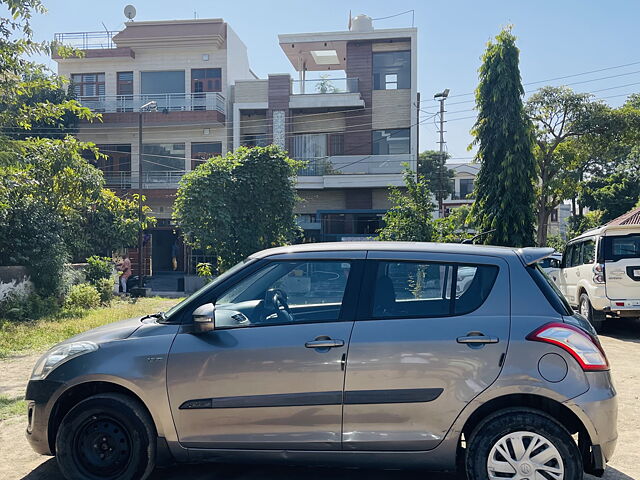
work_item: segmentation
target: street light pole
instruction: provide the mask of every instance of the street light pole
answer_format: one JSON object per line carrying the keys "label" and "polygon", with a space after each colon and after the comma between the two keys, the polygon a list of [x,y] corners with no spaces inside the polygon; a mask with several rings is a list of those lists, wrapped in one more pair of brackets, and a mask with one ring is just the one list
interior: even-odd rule
{"label": "street light pole", "polygon": [[142,140],[143,112],[157,110],[157,104],[154,100],[141,106],[139,110],[138,123],[138,208],[139,223],[138,242],[138,285],[140,293],[144,287],[143,277],[144,275],[143,252],[143,177],[142,179],[143,171],[143,138]]}
{"label": "street light pole", "polygon": [[446,88],[443,92],[435,94],[433,99],[437,99],[440,103],[439,118],[440,116],[440,128],[439,132],[440,136],[439,145],[440,160],[439,183],[439,188],[438,205],[440,218],[444,218],[444,207],[443,200],[445,190],[444,187],[444,181],[445,155],[444,148],[445,142],[444,138],[445,108],[445,101],[448,96],[450,90]]}

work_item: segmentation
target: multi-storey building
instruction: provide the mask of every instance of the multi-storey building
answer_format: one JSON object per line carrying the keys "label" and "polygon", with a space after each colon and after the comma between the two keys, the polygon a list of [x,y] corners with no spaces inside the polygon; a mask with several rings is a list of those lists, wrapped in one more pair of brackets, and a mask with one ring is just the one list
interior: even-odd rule
{"label": "multi-storey building", "polygon": [[[141,159],[144,194],[159,224],[145,236],[147,263],[154,273],[172,269],[171,256],[178,250],[178,271],[191,271],[201,257],[184,246],[170,218],[179,177],[206,159],[243,145],[277,144],[288,150],[290,156],[308,162],[296,181],[301,200],[295,209],[308,241],[345,240],[374,236],[389,205],[388,186],[402,186],[402,171],[405,161],[414,169],[417,155],[418,109],[416,54],[416,28],[373,29],[370,17],[357,16],[346,31],[279,35],[279,43],[298,78],[285,74],[271,74],[260,80],[250,69],[245,45],[222,19],[139,22],[128,22],[120,33],[94,32],[56,34],[56,41],[85,50],[82,58],[61,58],[54,54],[60,74],[69,78],[79,101],[102,115],[102,122],[80,124],[78,138],[96,143],[108,158],[97,160],[105,175],[107,185],[124,195],[137,192],[139,164]],[[142,152],[138,135],[140,107],[153,100],[158,109],[143,114]]]}

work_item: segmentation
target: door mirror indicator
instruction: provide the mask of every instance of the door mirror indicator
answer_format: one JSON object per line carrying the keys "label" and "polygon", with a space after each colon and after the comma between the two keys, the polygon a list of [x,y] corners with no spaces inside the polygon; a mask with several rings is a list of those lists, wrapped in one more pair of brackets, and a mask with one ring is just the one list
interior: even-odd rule
{"label": "door mirror indicator", "polygon": [[215,330],[215,316],[214,312],[215,308],[211,302],[200,306],[193,313],[193,334],[199,334],[209,332]]}

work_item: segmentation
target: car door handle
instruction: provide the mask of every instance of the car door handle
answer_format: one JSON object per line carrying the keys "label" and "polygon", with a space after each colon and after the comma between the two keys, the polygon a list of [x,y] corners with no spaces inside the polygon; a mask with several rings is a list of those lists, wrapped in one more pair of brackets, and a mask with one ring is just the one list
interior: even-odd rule
{"label": "car door handle", "polygon": [[457,340],[458,343],[469,344],[479,344],[496,343],[500,342],[498,337],[487,336],[482,334],[478,335],[470,335],[458,337]]}
{"label": "car door handle", "polygon": [[327,348],[344,347],[344,340],[338,339],[333,339],[327,338],[325,339],[318,339],[311,341],[306,342],[305,345],[306,348]]}

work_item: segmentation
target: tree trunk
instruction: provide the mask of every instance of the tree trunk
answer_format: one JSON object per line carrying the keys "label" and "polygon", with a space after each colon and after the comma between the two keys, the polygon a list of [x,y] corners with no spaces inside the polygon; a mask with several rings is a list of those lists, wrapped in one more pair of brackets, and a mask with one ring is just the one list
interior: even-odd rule
{"label": "tree trunk", "polygon": [[552,211],[545,205],[541,205],[538,211],[538,224],[537,239],[537,243],[539,247],[545,246],[547,241],[548,235],[548,220]]}

